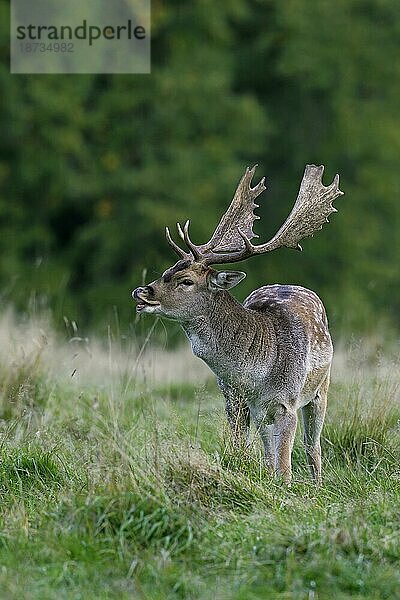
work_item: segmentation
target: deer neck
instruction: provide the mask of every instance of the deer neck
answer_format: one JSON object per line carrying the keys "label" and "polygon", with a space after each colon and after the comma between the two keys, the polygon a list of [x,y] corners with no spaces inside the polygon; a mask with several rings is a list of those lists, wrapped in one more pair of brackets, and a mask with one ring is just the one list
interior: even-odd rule
{"label": "deer neck", "polygon": [[183,328],[191,343],[193,352],[196,356],[204,360],[215,373],[223,379],[228,375],[238,371],[250,369],[263,358],[265,360],[267,354],[273,343],[273,328],[266,317],[245,308],[225,290],[212,295],[208,309],[206,313],[182,324]]}

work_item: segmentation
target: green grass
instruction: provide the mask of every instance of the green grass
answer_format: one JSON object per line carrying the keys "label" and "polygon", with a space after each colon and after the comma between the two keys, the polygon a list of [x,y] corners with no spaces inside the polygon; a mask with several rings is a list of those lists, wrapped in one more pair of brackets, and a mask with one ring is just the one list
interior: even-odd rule
{"label": "green grass", "polygon": [[[229,446],[221,397],[211,379],[198,384],[191,376],[194,360],[179,353],[179,360],[187,360],[187,381],[162,382],[155,377],[138,376],[116,370],[112,343],[107,353],[109,369],[77,380],[68,358],[76,356],[76,348],[51,341],[47,347],[35,345],[21,355],[14,345],[4,352],[0,374],[0,596],[5,599],[132,598],[153,600],[174,598],[254,600],[259,599],[391,599],[400,597],[400,473],[399,380],[395,362],[372,365],[356,352],[341,353],[333,378],[323,444],[324,484],[317,489],[309,479],[299,430],[294,452],[294,484],[289,488],[267,476],[257,436],[248,454],[235,454]],[[99,350],[91,355],[93,363],[107,363]]]}

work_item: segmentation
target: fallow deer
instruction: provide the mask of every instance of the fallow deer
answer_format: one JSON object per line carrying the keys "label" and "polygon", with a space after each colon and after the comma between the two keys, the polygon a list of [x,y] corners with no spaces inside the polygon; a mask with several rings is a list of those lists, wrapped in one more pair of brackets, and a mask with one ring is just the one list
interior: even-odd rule
{"label": "fallow deer", "polygon": [[256,236],[253,230],[257,205],[253,200],[266,189],[264,177],[254,188],[250,185],[256,168],[247,169],[238,186],[233,199],[208,242],[202,245],[195,245],[189,237],[189,221],[182,227],[177,223],[178,234],[188,249],[184,251],[174,242],[167,226],[166,238],[180,259],[158,279],[143,287],[136,288],[131,294],[137,303],[137,312],[160,315],[179,322],[191,343],[193,353],[207,364],[217,376],[218,383],[226,399],[226,411],[235,444],[240,446],[248,439],[251,416],[263,441],[267,468],[290,483],[291,477],[291,456],[297,424],[297,410],[301,407],[304,429],[304,443],[311,474],[317,482],[321,480],[321,455],[320,438],[325,416],[333,350],[324,304],[314,292],[296,285],[267,285],[255,290],[241,304],[227,292],[247,275],[240,271],[215,271],[210,265],[233,263],[283,247],[302,249],[298,241],[320,230],[331,213],[336,211],[332,203],[340,194],[338,174],[327,188],[322,184],[323,166],[307,165],[296,202],[288,218],[269,242],[254,246],[250,240]]}

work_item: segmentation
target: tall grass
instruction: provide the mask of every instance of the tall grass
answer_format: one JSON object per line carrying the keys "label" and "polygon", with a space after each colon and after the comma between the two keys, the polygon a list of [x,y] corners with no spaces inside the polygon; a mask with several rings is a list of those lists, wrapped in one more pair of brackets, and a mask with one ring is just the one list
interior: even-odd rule
{"label": "tall grass", "polygon": [[249,452],[239,454],[230,447],[221,398],[209,373],[186,347],[170,353],[151,347],[137,348],[133,341],[108,338],[104,344],[80,336],[75,327],[65,341],[59,341],[44,322],[17,323],[9,313],[0,320],[0,596],[6,598],[191,598],[196,599],[315,598],[400,598],[398,509],[400,498],[400,428],[399,383],[397,347],[387,348],[376,357],[376,341],[349,344],[338,349],[323,442],[324,485],[316,489],[309,478],[299,432],[294,449],[294,483],[290,489],[268,476],[264,469],[261,447],[256,436]]}

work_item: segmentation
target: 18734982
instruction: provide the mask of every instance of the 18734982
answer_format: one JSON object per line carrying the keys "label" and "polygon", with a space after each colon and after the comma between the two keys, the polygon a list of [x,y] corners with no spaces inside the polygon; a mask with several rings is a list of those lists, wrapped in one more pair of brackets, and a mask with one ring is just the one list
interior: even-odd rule
{"label": "18734982", "polygon": [[74,42],[40,42],[24,41],[20,43],[20,51],[23,53],[73,53],[75,49],[74,48]]}

